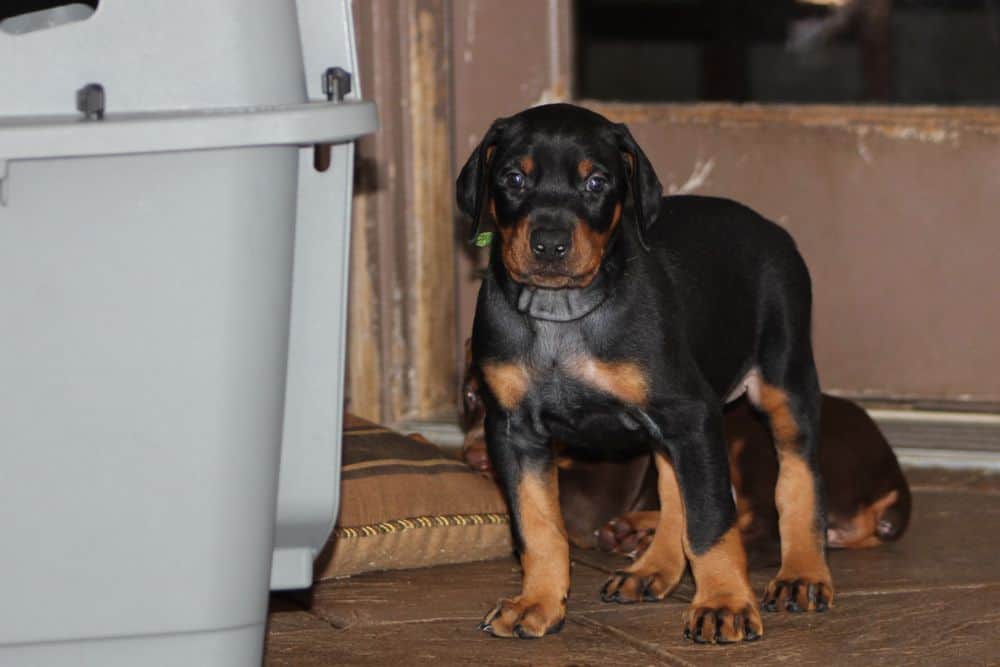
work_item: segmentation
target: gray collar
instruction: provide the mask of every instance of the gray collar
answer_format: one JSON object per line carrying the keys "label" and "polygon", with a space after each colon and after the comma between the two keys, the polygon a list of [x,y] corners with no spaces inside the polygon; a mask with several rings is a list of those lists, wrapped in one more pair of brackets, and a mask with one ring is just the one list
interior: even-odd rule
{"label": "gray collar", "polygon": [[576,289],[571,288],[551,289],[527,286],[522,286],[517,305],[518,311],[537,319],[560,322],[566,322],[582,318],[594,310],[607,299],[610,291],[608,281],[603,270],[600,270],[593,280],[587,287]]}

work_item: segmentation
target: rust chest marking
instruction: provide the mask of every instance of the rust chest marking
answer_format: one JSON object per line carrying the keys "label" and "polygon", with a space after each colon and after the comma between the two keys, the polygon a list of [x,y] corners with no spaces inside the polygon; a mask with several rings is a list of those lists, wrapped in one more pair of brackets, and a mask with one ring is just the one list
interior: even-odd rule
{"label": "rust chest marking", "polygon": [[615,397],[626,404],[641,406],[645,405],[648,399],[649,383],[644,371],[633,361],[604,361],[588,356],[579,356],[570,360],[567,365],[567,370],[570,375],[585,384]]}
{"label": "rust chest marking", "polygon": [[488,362],[483,364],[482,371],[484,379],[495,397],[502,407],[508,410],[516,408],[521,402],[531,385],[531,375],[527,367],[522,364],[514,362]]}
{"label": "rust chest marking", "polygon": [[[648,401],[649,382],[644,372],[637,363],[629,361],[604,361],[588,356],[577,356],[560,365],[560,370],[570,377],[589,387],[610,395],[628,405],[644,406]],[[523,363],[513,362],[487,362],[482,367],[483,376],[492,393],[503,408],[509,410],[515,409],[521,403],[533,384],[535,373]]]}

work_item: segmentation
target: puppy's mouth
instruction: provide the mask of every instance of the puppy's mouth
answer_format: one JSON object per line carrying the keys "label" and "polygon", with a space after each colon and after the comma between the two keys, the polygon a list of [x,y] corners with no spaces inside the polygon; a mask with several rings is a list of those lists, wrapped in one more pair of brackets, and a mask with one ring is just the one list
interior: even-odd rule
{"label": "puppy's mouth", "polygon": [[[591,284],[600,268],[604,248],[597,233],[591,232],[589,226],[579,219],[571,229],[559,230],[533,228],[531,218],[525,218],[515,225],[500,229],[503,244],[501,257],[507,273],[516,283],[529,287],[551,289],[582,289]],[[538,238],[532,238],[536,231]]]}
{"label": "puppy's mouth", "polygon": [[508,272],[516,283],[532,287],[551,289],[577,289],[584,288],[590,285],[596,274],[596,270],[578,274],[573,274],[550,268],[541,268],[527,272],[518,270],[508,266]]}

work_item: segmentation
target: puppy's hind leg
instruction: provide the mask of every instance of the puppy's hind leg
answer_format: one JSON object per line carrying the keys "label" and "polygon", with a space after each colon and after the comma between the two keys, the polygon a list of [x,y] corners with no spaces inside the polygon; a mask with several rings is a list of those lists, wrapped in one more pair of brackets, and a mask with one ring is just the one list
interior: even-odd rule
{"label": "puppy's hind leg", "polygon": [[781,566],[777,575],[768,585],[761,602],[763,608],[769,611],[824,611],[833,604],[834,589],[825,554],[826,538],[826,515],[818,455],[819,438],[820,390],[809,339],[809,302],[806,298],[790,300],[798,306],[787,305],[782,316],[773,318],[780,322],[769,329],[762,342],[758,385],[749,392],[752,401],[767,417],[778,456],[779,470],[775,493],[781,543]]}
{"label": "puppy's hind leg", "polygon": [[658,452],[655,456],[658,478],[658,489],[661,507],[660,512],[650,512],[634,513],[644,527],[656,526],[652,541],[636,561],[623,570],[616,572],[605,584],[600,594],[605,602],[629,603],[662,600],[675,588],[684,572],[686,564],[682,543],[682,537],[685,529],[684,512],[675,470],[668,456]]}

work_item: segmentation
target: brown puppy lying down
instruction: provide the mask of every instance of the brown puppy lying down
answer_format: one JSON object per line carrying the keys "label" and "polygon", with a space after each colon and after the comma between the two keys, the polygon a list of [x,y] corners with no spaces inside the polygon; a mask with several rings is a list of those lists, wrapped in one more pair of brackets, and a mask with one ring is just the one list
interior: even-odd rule
{"label": "brown puppy lying down", "polygon": [[[828,545],[833,548],[868,548],[899,539],[908,525],[911,508],[910,490],[895,456],[878,427],[861,407],[844,399],[823,394],[821,407],[820,466],[825,485]],[[560,503],[570,541],[578,546],[619,552],[636,558],[651,542],[658,518],[657,472],[650,457],[641,457],[622,462],[592,462],[561,456],[559,460],[559,489]],[[778,546],[778,514],[773,496],[778,474],[777,454],[766,427],[744,398],[727,408],[724,427],[729,447],[730,472],[741,531],[747,548],[766,549]],[[466,463],[485,474],[492,474],[483,433],[484,412],[478,378],[470,371],[463,386],[463,427],[466,433],[462,454]]]}

